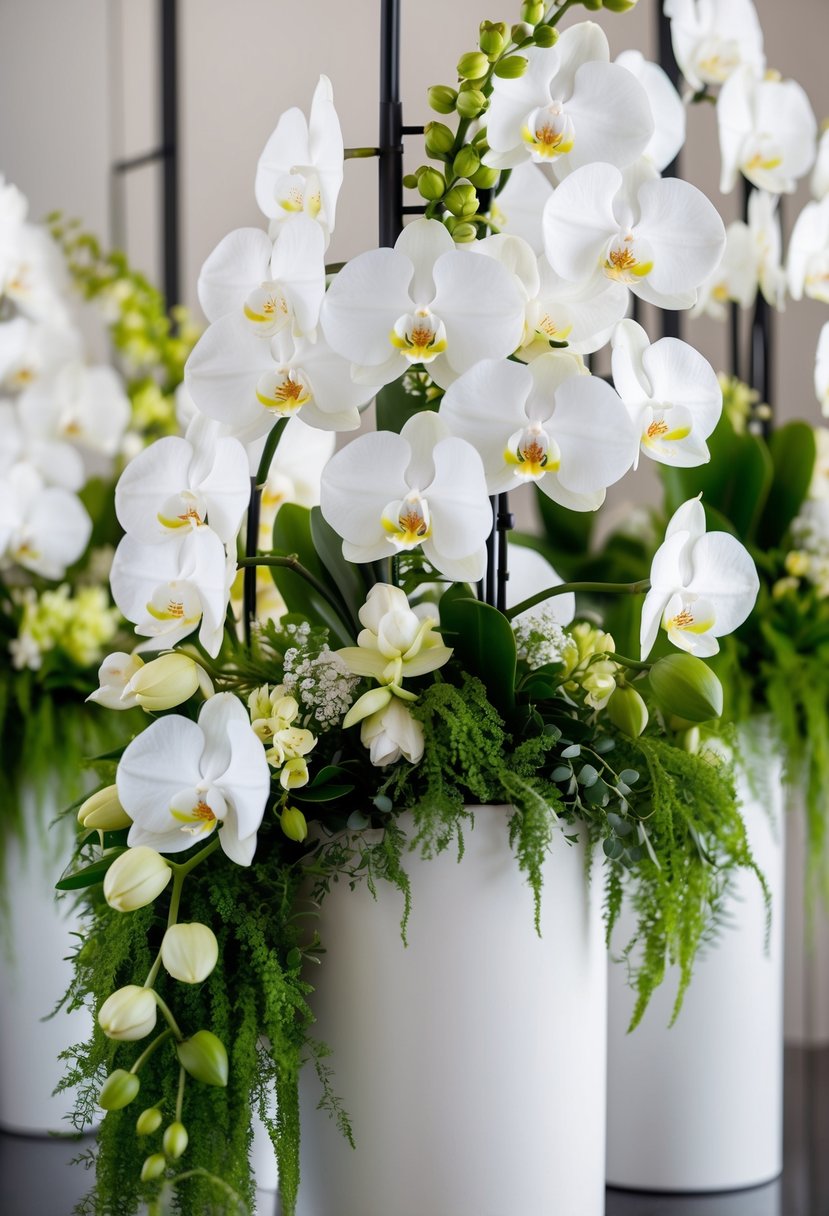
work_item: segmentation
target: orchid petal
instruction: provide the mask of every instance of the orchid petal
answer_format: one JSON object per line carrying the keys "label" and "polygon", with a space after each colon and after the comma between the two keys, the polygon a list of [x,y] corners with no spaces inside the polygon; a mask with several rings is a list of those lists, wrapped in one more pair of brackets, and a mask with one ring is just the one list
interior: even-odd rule
{"label": "orchid petal", "polygon": [[248,294],[269,276],[269,266],[273,245],[266,233],[256,228],[241,228],[233,231],[222,239],[203,264],[198,281],[197,289],[199,302],[206,317],[211,322],[242,307]]}
{"label": "orchid petal", "polygon": [[583,283],[597,272],[607,243],[617,230],[618,226],[613,210],[613,198],[622,185],[622,174],[615,166],[604,164],[594,164],[578,169],[559,184],[545,206],[542,219],[546,257],[557,274],[568,281]]}
{"label": "orchid petal", "polygon": [[200,763],[205,749],[205,737],[198,725],[180,715],[171,714],[152,723],[127,746],[119,762],[116,777],[119,801],[139,830],[160,835],[170,834],[175,841],[183,839],[187,848],[192,844],[192,838],[183,833],[170,811],[171,800],[179,791],[190,786],[196,787],[202,779]]}

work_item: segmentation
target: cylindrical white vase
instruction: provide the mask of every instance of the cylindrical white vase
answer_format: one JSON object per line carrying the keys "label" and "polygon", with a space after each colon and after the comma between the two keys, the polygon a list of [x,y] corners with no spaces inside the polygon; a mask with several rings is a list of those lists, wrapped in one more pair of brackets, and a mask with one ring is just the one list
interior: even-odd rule
{"label": "cylindrical white vase", "polygon": [[[750,728],[760,735],[746,752],[755,768],[752,783],[742,774],[738,787],[750,845],[771,890],[773,915],[769,953],[764,952],[765,911],[759,884],[749,872],[740,873],[729,908],[730,923],[699,960],[676,1025],[668,1028],[677,986],[677,972],[670,968],[637,1030],[627,1033],[634,1000],[622,966],[610,964],[608,1063],[608,1185],[645,1191],[713,1192],[760,1186],[782,1171],[782,1068],[784,856],[781,762],[764,718]],[[622,947],[630,934],[632,923],[627,913],[610,949]]]}
{"label": "cylindrical white vase", "polygon": [[351,1119],[357,1147],[353,1152],[326,1113],[316,1110],[320,1087],[310,1067],[302,1075],[302,1178],[298,1216],[565,1216],[601,1216],[604,1211],[604,1145],[606,953],[603,942],[600,882],[586,883],[584,850],[557,836],[545,866],[541,938],[534,931],[532,897],[507,841],[508,806],[475,807],[475,830],[465,830],[466,853],[459,863],[454,849],[425,862],[412,852],[404,861],[411,880],[413,906],[406,948],[400,939],[401,896],[381,883],[376,902],[363,883],[353,891],[343,882],[324,900],[320,932],[326,951],[314,980],[315,1035],[332,1048],[333,1085]]}
{"label": "cylindrical white vase", "polygon": [[[786,912],[784,966],[785,971],[784,1034],[786,1043],[806,1047],[826,1046],[829,1042],[829,912],[822,900],[820,890],[809,891],[805,794],[804,781],[787,786],[786,871]],[[829,791],[826,791],[826,812],[829,817]]]}
{"label": "cylindrical white vase", "polygon": [[54,886],[71,854],[72,832],[51,830],[45,840],[39,838],[37,824],[50,823],[59,809],[57,802],[53,810],[39,808],[34,790],[24,793],[24,814],[32,829],[26,842],[7,841],[4,890],[9,920],[2,928],[0,952],[0,1127],[6,1131],[28,1135],[67,1134],[75,1130],[65,1117],[75,1108],[74,1090],[52,1096],[67,1067],[58,1057],[65,1048],[91,1039],[92,1017],[85,1008],[68,1014],[62,1010],[45,1022],[67,989],[73,974],[69,958],[76,947],[80,919],[72,910],[71,896],[58,902]]}

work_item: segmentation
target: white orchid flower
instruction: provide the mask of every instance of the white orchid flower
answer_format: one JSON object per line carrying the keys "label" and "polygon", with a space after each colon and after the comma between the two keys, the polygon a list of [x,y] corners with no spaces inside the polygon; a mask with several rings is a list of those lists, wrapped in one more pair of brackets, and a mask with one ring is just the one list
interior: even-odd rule
{"label": "white orchid flower", "polygon": [[218,424],[197,416],[190,425],[185,438],[169,435],[146,447],[125,469],[115,488],[115,509],[125,533],[146,544],[165,542],[182,530],[209,525],[225,544],[234,544],[249,501],[250,487],[248,457],[244,446],[235,439],[218,435]]}
{"label": "white orchid flower", "polygon": [[454,581],[478,581],[486,565],[485,542],[493,523],[480,456],[471,444],[450,435],[445,423],[433,413],[419,413],[410,418],[400,433],[376,432],[359,436],[330,460],[323,471],[320,506],[325,519],[343,539],[343,554],[348,561],[367,562],[420,547],[432,567]]}
{"label": "white orchid flower", "polygon": [[37,429],[44,437],[67,441],[110,458],[117,454],[124,434],[131,419],[131,409],[122,378],[115,370],[105,365],[88,367],[78,361],[63,366],[49,382],[42,381],[26,391],[26,399],[21,408],[30,426]]}
{"label": "white orchid flower", "polygon": [[493,201],[489,214],[497,228],[510,235],[518,236],[527,242],[536,254],[542,254],[544,246],[541,217],[545,203],[552,193],[553,185],[539,166],[529,160],[513,169],[504,187]]}
{"label": "white orchid flower", "polygon": [[721,263],[701,287],[697,304],[692,315],[698,315],[704,312],[718,320],[726,319],[726,302],[733,301],[748,309],[754,304],[758,287],[769,304],[781,311],[784,306],[786,278],[782,263],[782,235],[778,208],[779,196],[753,189],[748,201],[748,222],[735,221],[726,229],[726,246]]}
{"label": "white orchid flower", "polygon": [[615,387],[628,412],[639,439],[640,451],[653,460],[678,467],[693,467],[707,462],[710,457],[706,441],[716,426],[722,411],[722,393],[717,375],[709,362],[690,345],[669,336],[650,344],[645,330],[633,320],[622,320],[613,334],[612,372]]}
{"label": "white orchid flower", "polygon": [[758,188],[774,194],[793,193],[798,180],[813,166],[816,152],[816,120],[806,93],[796,81],[776,78],[758,78],[751,67],[735,70],[720,91],[716,106],[722,164],[720,188],[724,194],[732,190],[740,173]]}
{"label": "white orchid flower", "polygon": [[637,451],[637,437],[616,392],[600,379],[584,374],[579,359],[565,353],[549,353],[534,360],[529,366],[509,361],[484,360],[459,379],[445,394],[439,412],[451,431],[475,446],[483,459],[488,494],[498,494],[526,482],[535,482],[547,496],[569,509],[580,511],[596,510],[604,501],[606,488],[617,481],[632,465]]}
{"label": "white orchid flower", "polygon": [[829,304],[829,195],[819,202],[810,202],[806,204],[795,223],[789,242],[787,272],[789,292],[794,300],[800,300],[804,295]]}
{"label": "white orchid flower", "polygon": [[144,661],[137,653],[115,652],[106,657],[98,670],[99,686],[86,699],[110,709],[122,711],[136,707],[138,703],[137,694],[126,691],[133,677],[144,665]]}
{"label": "white orchid flower", "polygon": [[814,377],[815,392],[821,406],[821,410],[824,417],[829,416],[829,321],[821,329],[817,347]]}
{"label": "white orchid flower", "polygon": [[608,341],[614,326],[624,315],[627,307],[628,293],[623,286],[610,280],[598,281],[595,275],[583,283],[569,283],[557,275],[544,257],[537,258],[529,244],[518,237],[506,234],[497,234],[474,243],[473,249],[502,263],[519,283],[525,295],[525,327],[518,356],[525,360],[549,351],[549,341],[566,342],[570,352],[584,354],[597,350]]}
{"label": "white orchid flower", "polygon": [[68,318],[64,298],[67,282],[66,268],[60,250],[45,229],[26,222],[28,202],[19,190],[0,175],[0,300],[6,297],[26,316],[36,320],[64,324]]}
{"label": "white orchid flower", "polygon": [[558,186],[544,209],[545,254],[556,273],[572,282],[583,282],[597,272],[624,285],[643,300],[664,308],[688,308],[696,302],[697,289],[719,262],[725,245],[725,229],[717,211],[705,196],[691,184],[675,178],[645,180],[633,194],[619,169],[607,164],[595,164],[576,170]]}
{"label": "white orchid flower", "polygon": [[224,238],[204,262],[198,281],[198,298],[206,317],[212,322],[230,313],[241,312],[254,331],[268,338],[289,325],[296,335],[314,336],[325,288],[324,252],[325,240],[321,226],[301,214],[289,225],[283,225],[275,243],[260,229],[246,228],[233,231]]}
{"label": "white orchid flower", "polygon": [[24,394],[16,403],[0,401],[0,472],[21,461],[35,468],[46,485],[53,485],[72,492],[78,492],[87,480],[82,456],[71,444],[54,439],[41,433],[35,413],[26,409],[26,397]]}
{"label": "white orchid flower", "polygon": [[818,146],[816,158],[810,184],[813,197],[820,202],[829,192],[829,126],[824,123]]}
{"label": "white orchid flower", "polygon": [[40,473],[28,462],[19,462],[4,473],[0,486],[0,565],[17,564],[34,573],[50,579],[61,579],[67,568],[81,557],[91,537],[92,522],[80,499],[63,488],[46,485]]}
{"label": "white orchid flower", "polygon": [[252,730],[246,710],[232,693],[219,693],[203,704],[197,723],[177,714],[154,722],[130,743],[119,762],[116,779],[119,801],[133,821],[127,841],[131,847],[146,846],[167,854],[181,852],[210,837],[215,830],[224,853],[239,865],[250,866],[256,849],[257,835],[270,793],[270,772],[261,743]]}
{"label": "white orchid flower", "polygon": [[446,227],[438,220],[417,219],[404,228],[392,249],[375,249],[357,256],[341,270],[327,292],[321,314],[322,330],[333,349],[356,365],[352,374],[356,380],[382,385],[395,380],[415,364],[425,364],[432,378],[443,387],[484,356],[505,357],[513,352],[521,340],[524,318],[524,302],[520,286],[505,268],[490,258],[481,258],[468,249],[456,247]]}
{"label": "white orchid flower", "polygon": [[654,131],[642,154],[661,172],[674,160],[685,142],[686,128],[686,113],[682,100],[667,74],[659,65],[648,60],[637,50],[626,50],[617,56],[615,63],[630,72],[644,89],[648,99],[654,124]]}
{"label": "white orchid flower", "polygon": [[422,757],[425,745],[425,738],[422,725],[412,714],[408,706],[397,697],[393,697],[386,706],[363,719],[361,725],[361,742],[368,749],[371,763],[378,767],[385,767],[403,758],[411,764],[417,764]]}
{"label": "white orchid flower", "polygon": [[64,364],[82,359],[83,347],[80,333],[71,326],[33,321],[21,315],[0,324],[0,389],[10,393],[17,393],[53,376]]}
{"label": "white orchid flower", "polygon": [[719,85],[728,79],[737,68],[746,65],[759,75],[765,68],[762,29],[752,0],[664,0],[664,14],[670,19],[673,49],[678,64],[687,81],[695,91],[709,85]]}
{"label": "white orchid flower", "polygon": [[548,48],[531,47],[523,52],[529,63],[524,74],[514,79],[495,78],[486,121],[488,150],[483,163],[498,169],[512,168],[527,160],[570,168],[601,160],[623,167],[633,161],[643,152],[653,133],[653,121],[646,93],[629,72],[609,62],[609,46],[604,32],[594,22],[582,22],[562,32],[555,46]]}
{"label": "white orchid flower", "polygon": [[668,524],[664,541],[654,556],[650,575],[651,587],[643,603],[640,634],[642,660],[651,653],[661,624],[674,646],[703,658],[717,654],[719,647],[718,638],[733,632],[751,614],[759,589],[759,581],[753,561],[742,544],[731,535],[721,532],[707,533],[704,510],[699,499],[691,499],[680,506]]}
{"label": "white orchid flower", "polygon": [[167,650],[198,628],[200,642],[213,658],[220,649],[226,612],[236,563],[227,557],[224,544],[214,531],[205,526],[187,531],[165,544],[146,544],[130,536],[123,537],[115,553],[111,574],[111,587],[114,600],[124,617],[135,625],[136,633],[147,638],[137,650]]}
{"label": "white orchid flower", "polygon": [[327,240],[334,229],[337,200],[343,177],[343,138],[333,99],[333,90],[329,79],[321,75],[313,96],[309,119],[295,106],[282,114],[259,159],[255,182],[256,201],[263,213],[270,218],[272,231],[302,214],[322,225]]}
{"label": "white orchid flower", "polygon": [[200,412],[224,424],[227,430],[246,444],[266,434],[279,419],[299,415],[310,425],[329,431],[356,429],[360,423],[359,408],[370,402],[380,384],[359,384],[352,382],[349,362],[334,351],[325,340],[294,339],[286,329],[264,342],[240,315],[229,314],[210,325],[194,347],[185,367],[185,385]]}

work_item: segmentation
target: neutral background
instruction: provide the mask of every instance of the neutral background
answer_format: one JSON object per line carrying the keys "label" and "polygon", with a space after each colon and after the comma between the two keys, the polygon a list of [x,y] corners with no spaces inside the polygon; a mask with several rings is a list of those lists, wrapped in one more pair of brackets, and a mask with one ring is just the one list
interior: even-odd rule
{"label": "neutral background", "polygon": [[[135,263],[160,278],[159,170],[153,167],[133,174],[119,196],[113,193],[109,165],[117,158],[141,153],[158,143],[158,47],[157,0],[0,0],[0,170],[29,196],[34,217],[56,208],[81,217],[88,227],[127,247]],[[263,222],[252,196],[256,159],[282,110],[293,104],[307,109],[319,73],[331,77],[347,145],[372,144],[377,135],[379,0],[193,0],[180,0],[180,78],[183,289],[186,302],[195,305],[195,281],[203,259],[230,228]],[[459,54],[474,47],[480,19],[517,19],[518,0],[485,5],[483,0],[404,0],[404,121],[414,124],[430,119],[424,92],[431,83],[452,83]],[[769,65],[799,80],[809,94],[819,121],[829,115],[826,49],[829,44],[828,0],[755,0],[764,30]],[[780,417],[819,418],[811,379],[818,332],[829,313],[825,305],[807,301],[790,305],[776,327],[775,401]],[[330,257],[339,261],[374,244],[376,225],[376,169],[373,161],[350,161]],[[709,194],[727,222],[738,214],[739,190],[725,198],[718,192],[719,158],[713,106],[692,107],[682,174]],[[657,0],[640,0],[635,10],[625,15],[592,14],[607,30],[613,55],[632,45],[655,59]],[[704,319],[685,324],[685,334],[719,369],[726,366],[726,328]],[[646,472],[618,486],[614,500],[651,498],[655,481]],[[783,200],[786,236],[809,193],[805,182],[794,197]],[[422,160],[416,136],[408,141],[412,167]],[[582,19],[578,8],[565,21]]]}

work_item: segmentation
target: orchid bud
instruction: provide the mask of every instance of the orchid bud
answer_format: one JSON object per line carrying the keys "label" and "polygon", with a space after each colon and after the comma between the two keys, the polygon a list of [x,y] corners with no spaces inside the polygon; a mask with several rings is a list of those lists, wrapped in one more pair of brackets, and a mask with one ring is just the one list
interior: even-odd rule
{"label": "orchid bud", "polygon": [[456,90],[448,86],[440,85],[430,87],[427,93],[427,98],[430,108],[440,114],[449,114],[454,112],[458,94]]}
{"label": "orchid bud", "polygon": [[486,75],[489,65],[487,56],[479,51],[475,51],[464,54],[457,63],[457,71],[460,78],[470,80],[479,80]]}
{"label": "orchid bud", "polygon": [[689,654],[671,654],[657,661],[651,668],[649,678],[652,690],[664,710],[688,723],[703,722],[720,716],[723,709],[723,691],[719,679],[702,660]]}
{"label": "orchid bud", "polygon": [[107,903],[116,910],[123,912],[133,911],[148,905],[164,890],[172,877],[172,871],[167,861],[158,853],[147,846],[136,846],[119,855],[108,869],[104,878],[103,891]]}
{"label": "orchid bud", "polygon": [[460,150],[454,159],[452,168],[455,175],[462,178],[470,178],[477,170],[480,166],[480,157],[477,151],[472,147],[467,145]]}
{"label": "orchid bud", "polygon": [[174,651],[163,655],[148,663],[136,672],[126,687],[125,694],[133,694],[138,704],[146,711],[153,712],[169,709],[186,701],[201,687],[206,696],[212,695],[212,686],[202,667],[186,654]]}
{"label": "orchid bud", "polygon": [[303,787],[308,783],[309,775],[306,761],[301,757],[295,757],[286,761],[280,773],[280,783],[285,790]]}
{"label": "orchid bud", "polygon": [[495,76],[502,79],[513,79],[520,78],[526,71],[528,64],[528,60],[526,56],[518,55],[511,55],[498,62],[494,69]]}
{"label": "orchid bud", "polygon": [[140,1176],[142,1182],[146,1182],[154,1180],[158,1178],[164,1173],[167,1164],[165,1156],[159,1152],[146,1157],[142,1167]]}
{"label": "orchid bud", "polygon": [[544,18],[545,6],[542,0],[526,0],[521,7],[521,17],[522,21],[535,25]]}
{"label": "orchid bud", "polygon": [[162,1141],[164,1151],[167,1157],[173,1160],[177,1160],[185,1153],[189,1139],[188,1133],[182,1122],[176,1121],[169,1125],[165,1130]]}
{"label": "orchid bud", "polygon": [[110,709],[126,710],[138,704],[134,697],[126,695],[126,688],[132,678],[144,664],[140,656],[128,654],[124,652],[116,652],[106,657],[98,670],[99,688],[89,695],[86,699]]}
{"label": "orchid bud", "polygon": [[153,1134],[160,1127],[162,1120],[162,1115],[160,1110],[156,1107],[152,1107],[144,1110],[138,1117],[136,1121],[136,1134],[140,1136],[147,1136]]}
{"label": "orchid bud", "polygon": [[407,189],[416,189],[418,185],[418,178],[416,174],[405,174],[402,180],[403,187]]}
{"label": "orchid bud", "polygon": [[454,144],[454,135],[450,128],[444,124],[436,121],[427,123],[424,129],[424,142],[427,153],[434,157],[442,157],[451,151]]}
{"label": "orchid bud", "polygon": [[476,213],[478,208],[478,201],[475,189],[471,184],[457,184],[446,195],[444,201],[446,208],[454,215],[461,218],[466,218]]}
{"label": "orchid bud", "polygon": [[533,40],[536,46],[546,49],[554,46],[557,42],[559,37],[559,33],[557,29],[548,25],[541,25],[534,31]]}
{"label": "orchid bud", "polygon": [[103,1004],[98,1014],[98,1023],[108,1038],[123,1041],[133,1041],[142,1039],[155,1028],[157,1017],[157,1006],[154,992],[151,989],[134,985],[128,985],[114,992]]}
{"label": "orchid bud", "polygon": [[417,188],[422,197],[427,200],[437,200],[442,198],[446,188],[446,182],[442,173],[432,168],[425,168],[417,177]]}
{"label": "orchid bud", "polygon": [[99,1096],[99,1104],[105,1111],[112,1111],[122,1109],[131,1103],[138,1094],[140,1087],[140,1081],[138,1076],[122,1069],[118,1069],[109,1075],[104,1083]]}
{"label": "orchid bud", "polygon": [[601,9],[603,5],[603,0],[580,0],[584,8],[590,11],[597,11]]}
{"label": "orchid bud", "polygon": [[480,90],[472,88],[463,90],[459,92],[456,109],[461,117],[469,119],[477,117],[486,108],[487,102],[486,96]]}
{"label": "orchid bud", "polygon": [[603,0],[603,7],[609,11],[620,14],[629,11],[636,6],[637,0]]}
{"label": "orchid bud", "polygon": [[78,821],[84,828],[105,831],[114,831],[131,826],[132,821],[122,807],[118,798],[117,787],[113,784],[98,791],[85,800],[78,812]]}
{"label": "orchid bud", "polygon": [[280,825],[285,835],[290,839],[299,843],[303,842],[307,836],[307,822],[302,811],[294,807],[286,806],[282,811],[280,817]]}
{"label": "orchid bud", "polygon": [[470,178],[471,183],[479,190],[486,190],[491,188],[497,183],[501,171],[482,164],[480,167]]}
{"label": "orchid bud", "polygon": [[532,38],[534,33],[533,26],[526,22],[523,22],[512,25],[510,33],[511,41],[517,45],[521,45],[528,39]]}
{"label": "orchid bud", "polygon": [[489,21],[483,21],[479,28],[479,45],[482,52],[492,59],[502,53],[506,46],[508,35],[508,28],[505,22],[494,23]]}
{"label": "orchid bud", "polygon": [[638,691],[629,685],[618,686],[611,695],[606,707],[607,714],[613,724],[626,735],[632,738],[638,738],[646,728],[649,718],[647,706]]}
{"label": "orchid bud", "polygon": [[680,736],[678,741],[684,750],[691,754],[698,754],[701,742],[700,731],[696,725],[683,732]]}
{"label": "orchid bud", "polygon": [[471,224],[465,221],[459,222],[456,221],[451,229],[452,236],[456,244],[460,244],[469,243],[477,239],[477,230],[474,224]]}
{"label": "orchid bud", "polygon": [[193,1078],[204,1083],[218,1087],[226,1087],[228,1078],[228,1057],[224,1045],[218,1037],[208,1030],[201,1030],[175,1047],[180,1064]]}
{"label": "orchid bud", "polygon": [[198,922],[175,924],[166,930],[161,947],[161,958],[166,971],[174,978],[184,983],[193,984],[201,983],[211,974],[218,960],[218,943],[214,933],[208,926]]}

